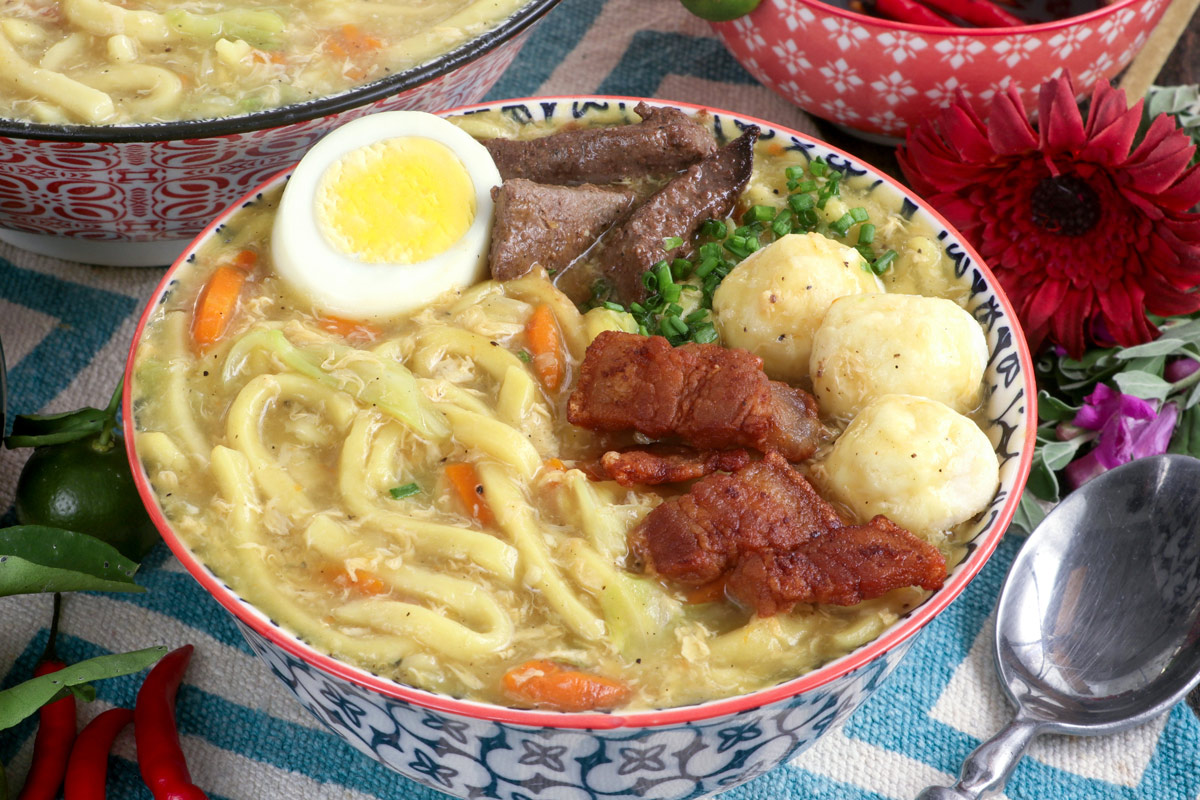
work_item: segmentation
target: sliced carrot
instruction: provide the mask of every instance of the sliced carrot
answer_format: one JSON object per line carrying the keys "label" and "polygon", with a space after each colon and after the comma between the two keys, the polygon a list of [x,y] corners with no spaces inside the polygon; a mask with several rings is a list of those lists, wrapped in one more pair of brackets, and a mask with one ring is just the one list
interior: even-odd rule
{"label": "sliced carrot", "polygon": [[254,250],[245,249],[238,252],[225,263],[248,272],[252,271],[258,263],[258,255]]}
{"label": "sliced carrot", "polygon": [[389,588],[385,582],[376,575],[369,571],[361,569],[356,569],[352,572],[344,568],[337,570],[333,577],[333,583],[343,588],[349,588],[364,595],[377,596],[389,593]]}
{"label": "sliced carrot", "polygon": [[512,669],[505,673],[502,680],[504,691],[515,700],[537,706],[560,711],[575,712],[614,708],[627,701],[631,693],[628,686],[619,681],[585,672],[566,668],[553,661],[543,660],[533,660]]}
{"label": "sliced carrot", "polygon": [[556,391],[562,383],[565,371],[565,362],[561,335],[554,315],[548,304],[542,304],[536,307],[526,326],[526,337],[533,355],[532,363],[540,379],[548,391]]}
{"label": "sliced carrot", "polygon": [[728,575],[723,576],[703,585],[689,588],[684,595],[685,601],[690,604],[698,604],[714,602],[724,599]]}
{"label": "sliced carrot", "polygon": [[376,596],[389,593],[389,589],[386,583],[376,575],[366,570],[357,569],[352,572],[345,569],[340,569],[333,578],[334,583],[344,588],[348,588],[365,595]]}
{"label": "sliced carrot", "polygon": [[773,140],[767,144],[767,151],[769,155],[776,157],[782,156],[785,152],[785,148],[782,143]]}
{"label": "sliced carrot", "polygon": [[494,516],[483,494],[483,488],[473,464],[467,463],[451,463],[446,466],[445,473],[454,491],[471,516],[483,525],[488,526],[494,524]]}
{"label": "sliced carrot", "polygon": [[566,467],[565,463],[560,458],[550,458],[545,461],[544,465],[547,469],[560,471],[564,471]]}
{"label": "sliced carrot", "polygon": [[247,273],[243,270],[233,266],[221,265],[213,274],[201,292],[196,302],[191,330],[194,345],[198,351],[203,352],[219,341],[235,312],[241,290],[245,282]]}
{"label": "sliced carrot", "polygon": [[318,319],[317,323],[320,328],[326,331],[343,337],[348,340],[361,343],[374,341],[380,335],[380,331],[377,327],[365,322],[333,316],[326,316]]}
{"label": "sliced carrot", "polygon": [[348,23],[341,26],[341,35],[351,51],[360,52],[380,49],[383,44],[379,38],[365,34],[355,25]]}

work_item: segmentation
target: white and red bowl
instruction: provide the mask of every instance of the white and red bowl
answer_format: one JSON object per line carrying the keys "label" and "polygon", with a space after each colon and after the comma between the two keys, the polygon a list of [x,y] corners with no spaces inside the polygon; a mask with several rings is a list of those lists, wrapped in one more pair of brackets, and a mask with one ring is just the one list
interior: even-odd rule
{"label": "white and red bowl", "polygon": [[345,122],[375,111],[406,109],[433,111],[480,100],[518,54],[531,27],[560,0],[531,0],[504,21],[433,60],[336,95],[230,118],[116,126],[54,125],[0,120],[0,240],[33,252],[74,261],[117,266],[149,266],[170,264],[189,241],[226,207],[282,169],[296,162],[317,139]]}
{"label": "white and red bowl", "polygon": [[[966,558],[952,570],[942,589],[897,621],[876,640],[809,673],[756,692],[696,705],[658,710],[604,713],[562,713],[516,709],[459,699],[396,683],[319,652],[276,623],[233,591],[197,559],[166,521],[138,457],[131,399],[134,359],[147,322],[193,255],[217,234],[218,229],[264,192],[288,180],[280,173],[215,219],[168,270],[141,317],[127,365],[124,401],[125,439],[140,494],[167,544],[194,578],[233,615],[251,647],[314,716],[357,749],[411,779],[454,796],[521,800],[536,786],[548,787],[554,800],[598,800],[610,797],[644,796],[670,800],[696,798],[727,789],[769,771],[800,752],[854,711],[899,663],[921,629],[950,604],[982,568],[1013,517],[1032,462],[1036,424],[1036,393],[1031,358],[1011,305],[978,255],[934,210],[895,181],[844,152],[792,130],[724,111],[709,109],[714,126],[728,133],[750,123],[762,127],[762,138],[825,160],[841,172],[862,178],[899,213],[928,221],[955,267],[955,276],[969,292],[967,307],[985,328],[989,350],[984,417],[1000,463],[1000,488],[976,523]],[[445,115],[497,109],[521,122],[572,121],[588,111],[619,104],[632,109],[638,98],[557,97],[504,101],[446,111]],[[701,107],[670,103],[694,114]],[[738,747],[728,746],[735,733]]]}
{"label": "white and red bowl", "polygon": [[868,138],[890,142],[961,92],[970,100],[982,104],[1010,86],[1019,89],[1028,110],[1032,110],[1038,86],[1066,70],[1080,89],[1090,90],[1097,80],[1112,78],[1132,60],[1165,10],[1170,0],[1121,0],[1082,15],[1045,23],[1007,28],[942,28],[901,23],[857,13],[817,0],[764,0],[751,14],[711,26],[732,54],[756,79],[806,111]]}

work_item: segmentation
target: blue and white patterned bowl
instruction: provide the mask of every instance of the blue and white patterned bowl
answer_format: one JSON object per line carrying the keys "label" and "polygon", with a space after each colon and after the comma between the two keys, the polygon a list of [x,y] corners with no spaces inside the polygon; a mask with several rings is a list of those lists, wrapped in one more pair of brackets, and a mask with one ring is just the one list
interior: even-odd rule
{"label": "blue and white patterned bowl", "polygon": [[[900,214],[929,222],[969,297],[967,307],[986,330],[990,354],[986,375],[985,427],[1000,460],[1000,489],[977,523],[967,556],[949,575],[943,588],[897,621],[876,640],[805,675],[756,692],[692,706],[625,713],[561,713],[514,709],[459,699],[409,687],[372,674],[318,652],[234,593],[184,546],[163,517],[135,452],[130,403],[131,365],[126,375],[125,436],[141,495],[165,540],[189,572],[233,615],[251,647],[314,716],[364,754],[425,785],[461,798],[584,800],[631,797],[690,800],[723,791],[762,774],[802,752],[820,736],[846,719],[897,666],[923,626],[950,604],[981,569],[1013,517],[1032,461],[1036,396],[1031,358],[1010,304],[977,254],[936,212],[895,181],[844,152],[786,128],[723,111],[672,103],[688,112],[709,111],[714,129],[730,135],[750,124],[761,126],[763,139],[829,162],[833,167],[864,181]],[[444,112],[450,114],[498,110],[519,122],[576,120],[591,112],[636,105],[635,98],[559,97],[494,102]],[[217,218],[187,249],[166,275],[143,315],[131,349],[130,366],[148,317],[161,301],[173,277],[228,218],[288,177],[281,173]]]}

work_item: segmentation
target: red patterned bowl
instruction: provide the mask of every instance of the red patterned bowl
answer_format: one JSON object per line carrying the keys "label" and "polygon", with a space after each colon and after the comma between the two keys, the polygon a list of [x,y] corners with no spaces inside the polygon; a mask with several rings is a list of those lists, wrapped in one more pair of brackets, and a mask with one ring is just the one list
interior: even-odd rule
{"label": "red patterned bowl", "polygon": [[894,22],[860,14],[816,0],[763,0],[754,13],[712,26],[734,57],[758,80],[809,113],[828,120],[866,138],[890,140],[962,91],[969,100],[985,102],[1011,85],[1019,89],[1031,109],[1034,88],[1067,69],[1078,87],[1090,89],[1096,81],[1113,77],[1132,60],[1167,7],[1169,0],[1120,0],[1090,13],[1053,22],[1011,28],[939,28]]}
{"label": "red patterned bowl", "polygon": [[37,253],[74,261],[117,266],[169,265],[193,237],[219,213],[265,180],[297,161],[318,137],[354,118],[381,110],[410,109],[434,111],[478,101],[495,83],[519,51],[531,26],[560,0],[532,0],[505,21],[434,60],[337,95],[237,117],[125,126],[47,125],[0,120],[0,240]]}

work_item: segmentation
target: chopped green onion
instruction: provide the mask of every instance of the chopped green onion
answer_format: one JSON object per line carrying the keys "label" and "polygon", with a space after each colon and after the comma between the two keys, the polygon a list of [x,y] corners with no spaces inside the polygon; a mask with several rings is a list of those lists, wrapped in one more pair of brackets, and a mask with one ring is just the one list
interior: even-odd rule
{"label": "chopped green onion", "polygon": [[702,259],[708,259],[710,258],[718,260],[723,257],[722,244],[718,242],[710,242],[701,246],[699,250],[699,257]]}
{"label": "chopped green onion", "polygon": [[695,275],[702,279],[707,277],[717,266],[719,262],[718,259],[709,257],[702,261],[695,271]]}
{"label": "chopped green onion", "polygon": [[802,193],[806,193],[818,190],[818,183],[815,181],[810,179],[797,183],[795,190]]}
{"label": "chopped green onion", "polygon": [[742,219],[743,223],[765,222],[773,219],[777,210],[770,205],[756,205],[749,208],[743,215]]}
{"label": "chopped green onion", "polygon": [[673,260],[671,266],[672,276],[677,280],[681,280],[687,278],[691,273],[693,269],[693,264],[689,260],[678,258]]}
{"label": "chopped green onion", "polygon": [[517,352],[517,356],[522,362],[529,363],[532,361],[532,357],[530,353],[525,350],[521,350]]}
{"label": "chopped green onion", "polygon": [[694,329],[692,335],[692,340],[698,343],[710,343],[717,340],[718,335],[713,324],[710,322],[701,324]]}
{"label": "chopped green onion", "polygon": [[872,243],[875,235],[876,229],[875,225],[868,223],[863,223],[859,229],[858,244],[868,244]]}
{"label": "chopped green onion", "polygon": [[877,275],[881,275],[888,269],[892,262],[899,256],[895,250],[888,250],[872,263],[872,271]]}
{"label": "chopped green onion", "polygon": [[704,222],[701,226],[700,231],[702,235],[709,236],[716,239],[724,239],[727,233],[727,227],[724,221],[716,219],[711,219]]}
{"label": "chopped green onion", "polygon": [[664,251],[668,251],[682,247],[684,243],[682,238],[675,236],[663,238],[662,246]]}
{"label": "chopped green onion", "polygon": [[682,288],[679,284],[672,283],[662,288],[662,297],[669,303],[675,303],[679,300]]}
{"label": "chopped green onion", "polygon": [[639,314],[645,314],[647,310],[644,306],[636,302],[630,304],[630,309],[632,313]]}
{"label": "chopped green onion", "polygon": [[682,315],[683,309],[678,303],[673,302],[666,308],[664,313],[668,316],[680,317]]}
{"label": "chopped green onion", "polygon": [[689,325],[703,321],[708,315],[708,310],[701,308],[693,311],[684,318]]}
{"label": "chopped green onion", "polygon": [[605,301],[603,304],[603,308],[612,311],[620,312],[624,312],[625,310],[624,306],[614,302],[610,301]]}
{"label": "chopped green onion", "polygon": [[829,171],[828,165],[822,157],[817,157],[809,166],[809,172],[816,177],[821,177],[826,175]]}
{"label": "chopped green onion", "polygon": [[649,336],[649,330],[645,324],[639,324],[638,329],[638,333],[643,336]]}
{"label": "chopped green onion", "polygon": [[670,266],[665,260],[655,265],[654,270],[657,288],[661,294],[667,287],[674,285]]}
{"label": "chopped green onion", "polygon": [[845,235],[854,223],[854,218],[848,211],[829,226],[833,231],[840,235]]}
{"label": "chopped green onion", "polygon": [[800,165],[794,165],[786,168],[785,173],[787,179],[798,181],[804,176],[805,168]]}
{"label": "chopped green onion", "polygon": [[810,194],[793,194],[788,199],[788,203],[793,212],[798,214],[803,211],[815,207],[815,198]]}
{"label": "chopped green onion", "polygon": [[869,215],[865,208],[861,207],[857,207],[850,209],[849,213],[857,223],[863,223],[869,221]]}
{"label": "chopped green onion", "polygon": [[[647,290],[651,291],[657,288],[658,282],[654,269],[643,273],[642,280],[643,285]],[[667,262],[659,262],[664,264]]]}
{"label": "chopped green onion", "polygon": [[410,483],[391,488],[389,492],[393,498],[398,500],[406,498],[421,492],[420,486],[415,481]]}

